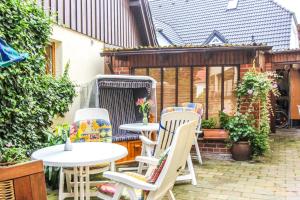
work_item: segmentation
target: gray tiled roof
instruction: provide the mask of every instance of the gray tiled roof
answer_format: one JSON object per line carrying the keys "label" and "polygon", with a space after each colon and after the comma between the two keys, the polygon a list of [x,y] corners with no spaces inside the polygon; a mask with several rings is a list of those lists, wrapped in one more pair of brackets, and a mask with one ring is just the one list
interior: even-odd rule
{"label": "gray tiled roof", "polygon": [[227,10],[228,0],[151,0],[150,5],[152,14],[156,28],[162,29],[163,34],[167,36],[174,44],[194,44],[199,45],[203,44],[214,31],[218,31],[229,43],[236,44],[251,43],[253,35],[256,43],[266,43],[275,49],[286,49],[290,47],[292,18],[294,14],[271,0],[239,0],[237,9]]}
{"label": "gray tiled roof", "polygon": [[171,41],[173,45],[177,45],[184,44],[184,42],[178,35],[171,26],[166,23],[162,22],[163,21],[156,20],[154,19],[153,21],[155,25],[156,31],[159,33],[161,31],[163,32],[163,36],[162,34],[160,34],[162,37],[167,36]]}

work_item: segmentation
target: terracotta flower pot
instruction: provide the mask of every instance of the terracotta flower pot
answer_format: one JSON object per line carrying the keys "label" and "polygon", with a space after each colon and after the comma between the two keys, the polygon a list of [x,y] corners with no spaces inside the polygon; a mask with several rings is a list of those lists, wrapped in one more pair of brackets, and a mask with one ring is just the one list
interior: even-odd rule
{"label": "terracotta flower pot", "polygon": [[228,139],[228,132],[227,132],[223,129],[203,129],[204,135],[204,139],[211,140],[224,140]]}
{"label": "terracotta flower pot", "polygon": [[239,161],[243,161],[250,160],[251,153],[251,149],[250,145],[248,141],[239,141],[241,142],[234,143],[231,149],[232,157],[234,160]]}

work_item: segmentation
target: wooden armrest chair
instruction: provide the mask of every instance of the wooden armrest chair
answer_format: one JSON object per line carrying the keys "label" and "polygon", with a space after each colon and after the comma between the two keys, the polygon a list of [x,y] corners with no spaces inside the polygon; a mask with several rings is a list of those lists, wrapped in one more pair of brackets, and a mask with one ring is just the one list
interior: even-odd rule
{"label": "wooden armrest chair", "polygon": [[0,167],[0,199],[7,200],[47,200],[46,186],[44,173],[43,170],[43,161],[33,161],[29,162],[15,165],[6,167]]}
{"label": "wooden armrest chair", "polygon": [[[157,158],[168,148],[169,148],[173,140],[174,134],[176,129],[181,125],[188,122],[193,121],[198,122],[199,116],[196,112],[185,110],[187,111],[179,111],[165,112],[161,117],[160,128],[158,132],[158,140],[154,142],[150,140],[144,136],[139,136],[144,146],[143,147],[146,151],[148,157],[151,151],[152,153],[152,157]],[[193,164],[191,158],[190,153],[187,159],[187,163],[189,174],[185,175],[178,176],[178,181],[187,180],[191,180],[193,185],[197,185],[196,176],[194,170]],[[142,161],[139,164],[138,173],[141,173],[144,165]],[[195,142],[195,133],[193,139]]]}
{"label": "wooden armrest chair", "polygon": [[[127,190],[131,200],[136,200],[138,199],[135,192],[135,188],[144,191],[148,191],[148,193],[144,199],[147,200],[158,200],[162,199],[166,194],[170,200],[175,200],[172,189],[177,178],[181,171],[185,169],[186,161],[188,159],[190,150],[194,140],[194,131],[198,122],[194,121],[182,125],[177,128],[174,134],[172,134],[173,138],[169,146],[167,157],[163,166],[155,182],[144,181],[127,174],[114,172],[105,172],[104,177],[108,178],[116,182],[116,191],[112,197],[104,194],[98,191],[98,197],[106,200],[111,199],[116,200],[120,199],[122,194],[124,190]],[[137,161],[147,162],[150,166],[146,174],[147,176],[152,173],[153,169],[158,163],[158,159],[154,158],[142,157],[137,157]],[[170,126],[172,124],[167,124]]]}

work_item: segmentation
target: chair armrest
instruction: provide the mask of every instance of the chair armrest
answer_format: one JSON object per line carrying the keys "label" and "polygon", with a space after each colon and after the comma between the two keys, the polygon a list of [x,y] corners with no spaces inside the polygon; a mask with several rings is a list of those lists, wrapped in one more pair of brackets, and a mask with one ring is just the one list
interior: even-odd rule
{"label": "chair armrest", "polygon": [[156,145],[156,141],[153,141],[144,136],[140,135],[142,136],[139,137],[143,144],[150,146],[155,146]]}
{"label": "chair armrest", "polygon": [[137,156],[135,159],[136,161],[144,163],[155,166],[158,165],[159,161],[159,159],[152,157],[141,156]]}
{"label": "chair armrest", "polygon": [[123,173],[114,172],[108,171],[109,172],[104,172],[103,176],[106,178],[110,179],[118,183],[122,183],[122,184],[130,186],[137,189],[152,191],[157,190],[157,186],[137,179],[131,176],[127,175]]}

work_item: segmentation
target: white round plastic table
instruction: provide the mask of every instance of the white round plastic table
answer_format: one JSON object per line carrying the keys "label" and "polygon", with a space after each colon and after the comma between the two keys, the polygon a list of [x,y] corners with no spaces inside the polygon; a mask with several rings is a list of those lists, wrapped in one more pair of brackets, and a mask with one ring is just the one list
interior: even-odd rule
{"label": "white round plastic table", "polygon": [[[81,143],[72,143],[73,149],[72,151],[64,151],[64,144],[47,147],[36,151],[31,155],[31,160],[42,160],[45,166],[61,167],[61,171],[60,176],[63,176],[62,168],[70,167],[74,168],[74,173],[77,174],[77,167],[79,167],[80,186],[80,199],[84,200],[84,185],[83,176],[80,176],[84,173],[89,174],[89,167],[99,164],[110,162],[114,169],[114,162],[126,156],[127,156],[128,152],[126,148],[120,145],[116,144],[109,143],[91,142]],[[74,176],[74,199],[78,199],[78,187],[77,176]],[[59,188],[59,199],[66,197],[63,193],[63,188]],[[86,186],[86,198],[89,199],[89,186]],[[89,177],[87,174],[85,183],[89,182]]]}
{"label": "white round plastic table", "polygon": [[151,133],[159,130],[159,124],[157,123],[150,123],[146,124],[140,123],[133,123],[129,124],[126,124],[120,125],[119,129],[124,130],[135,132],[138,132],[145,136],[149,138]]}

